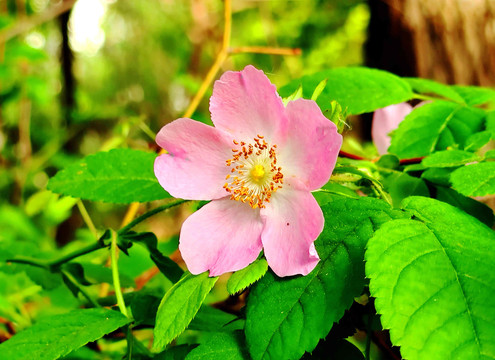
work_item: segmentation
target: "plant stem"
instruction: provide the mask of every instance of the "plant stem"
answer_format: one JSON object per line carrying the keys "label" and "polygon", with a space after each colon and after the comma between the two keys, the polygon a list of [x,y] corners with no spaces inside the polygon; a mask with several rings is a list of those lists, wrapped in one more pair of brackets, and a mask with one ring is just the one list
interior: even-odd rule
{"label": "plant stem", "polygon": [[8,259],[4,260],[8,263],[12,263],[25,264],[41,268],[46,269],[48,270],[49,268],[48,264],[39,261],[35,259],[24,257],[16,257],[18,258]]}
{"label": "plant stem", "polygon": [[14,263],[25,264],[41,268],[52,271],[56,270],[59,266],[73,259],[100,249],[106,246],[102,242],[98,241],[84,248],[80,249],[54,260],[50,261],[40,261],[36,259],[24,257],[18,257],[11,259],[7,259],[6,262]]}
{"label": "plant stem", "polygon": [[88,301],[92,306],[96,307],[100,307],[98,303],[90,296],[79,282],[75,279],[71,273],[65,270],[61,270],[61,274],[63,274],[81,293]]}
{"label": "plant stem", "polygon": [[153,209],[149,211],[137,218],[132,221],[120,229],[117,233],[119,234],[123,234],[127,232],[136,225],[150,217],[155,214],[161,212],[189,201],[190,200],[176,200]]}
{"label": "plant stem", "polygon": [[95,226],[85,207],[83,202],[79,199],[76,204],[80,212],[82,217],[88,228],[92,233],[94,235],[95,239],[98,239],[98,234]]}
{"label": "plant stem", "polygon": [[124,316],[129,317],[125,303],[123,297],[120,281],[118,269],[117,256],[117,233],[112,231],[111,246],[110,250],[111,252],[111,265],[113,281],[114,289],[117,301],[118,306],[121,312]]}
{"label": "plant stem", "polygon": [[275,47],[255,46],[242,46],[229,49],[229,54],[254,53],[273,55],[279,55],[296,56],[301,55],[302,52],[300,48],[279,48]]}
{"label": "plant stem", "polygon": [[371,341],[372,323],[373,314],[371,312],[368,314],[367,331],[366,345],[365,352],[365,358],[366,360],[370,360]]}
{"label": "plant stem", "polygon": [[81,249],[75,251],[59,258],[50,262],[47,264],[51,269],[56,268],[61,265],[73,259],[100,249],[106,247],[102,242],[98,241]]}

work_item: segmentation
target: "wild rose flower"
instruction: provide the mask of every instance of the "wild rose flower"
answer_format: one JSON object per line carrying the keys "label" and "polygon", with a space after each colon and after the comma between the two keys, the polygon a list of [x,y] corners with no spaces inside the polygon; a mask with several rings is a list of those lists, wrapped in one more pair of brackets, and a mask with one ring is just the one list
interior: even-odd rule
{"label": "wild rose flower", "polygon": [[324,223],[322,211],[310,191],[320,188],[327,182],[335,165],[342,139],[334,124],[325,117],[314,101],[299,99],[284,106],[274,86],[260,70],[248,66],[240,72],[227,72],[215,83],[210,103],[210,112],[215,128],[187,118],[178,119],[163,127],[158,134],[155,141],[169,152],[156,158],[154,169],[160,184],[172,195],[179,198],[212,201],[187,218],[181,228],[179,249],[190,272],[197,275],[209,269],[211,277],[241,269],[255,260],[262,249],[270,267],[279,276],[307,274],[316,266],[319,258],[314,246],[314,241],[322,231]]}
{"label": "wild rose flower", "polygon": [[391,143],[391,139],[389,133],[396,129],[401,121],[414,109],[409,103],[402,103],[391,105],[381,109],[376,110],[373,115],[371,132],[372,140],[376,147],[379,154],[381,155],[386,154]]}

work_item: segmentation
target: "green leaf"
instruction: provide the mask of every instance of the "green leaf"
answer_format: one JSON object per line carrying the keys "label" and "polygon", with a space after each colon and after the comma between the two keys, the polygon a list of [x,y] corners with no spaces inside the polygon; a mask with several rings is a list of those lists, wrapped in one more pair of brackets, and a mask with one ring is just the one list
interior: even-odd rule
{"label": "green leaf", "polygon": [[482,196],[495,194],[495,162],[483,162],[470,165],[464,166],[456,170],[451,174],[450,178],[453,188],[465,196]]}
{"label": "green leaf", "polygon": [[495,103],[495,90],[488,88],[472,86],[463,86],[455,85],[451,87],[464,99],[466,103],[470,106],[480,105],[488,103]]}
{"label": "green leaf", "polygon": [[310,99],[314,91],[322,81],[326,79],[327,83],[318,98],[317,102],[323,112],[331,109],[331,101],[335,100],[341,105],[343,109],[347,109],[347,114],[359,114],[369,112],[394,104],[410,100],[414,96],[408,83],[400,78],[388,72],[380,70],[361,67],[350,67],[348,68],[337,68],[316,73],[293,81],[280,89],[279,92],[283,97],[291,94],[302,84],[304,98]]}
{"label": "green leaf", "polygon": [[233,295],[243,290],[252,284],[260,279],[265,274],[268,269],[268,262],[264,259],[260,259],[255,261],[247,267],[232,274],[227,283],[227,290],[229,294]]}
{"label": "green leaf", "polygon": [[449,205],[433,199],[412,196],[404,201],[404,208],[412,212],[418,220],[401,219],[385,223],[369,242],[366,254],[366,272],[370,280],[370,294],[376,298],[375,305],[384,327],[390,329],[391,343],[401,347],[402,356],[407,359],[495,359],[495,274],[492,267],[495,262],[495,232],[464,212]]}
{"label": "green leaf", "polygon": [[483,111],[478,109],[465,107],[452,103],[443,101],[436,101],[416,108],[401,122],[399,126],[392,134],[391,146],[389,148],[389,152],[399,156],[399,158],[409,158],[425,156],[430,154],[437,150],[444,150],[451,146],[458,146],[462,147],[469,136],[481,130],[485,116]]}
{"label": "green leaf", "polygon": [[78,163],[71,165],[58,173],[48,182],[48,189],[54,192],[83,199],[116,203],[146,202],[170,197],[168,193],[160,186],[153,172],[153,164],[157,154],[131,149],[115,149],[108,152],[100,152],[86,157]]}
{"label": "green leaf", "polygon": [[227,332],[243,328],[244,321],[239,319],[233,315],[207,305],[202,305],[198,312],[189,325],[187,329],[208,332]]}
{"label": "green leaf", "polygon": [[469,197],[464,196],[460,194],[456,191],[450,188],[441,186],[436,186],[436,198],[441,201],[445,202],[462,210],[474,217],[475,217],[486,225],[490,227],[494,225],[495,220],[493,210],[488,206],[484,204]]}
{"label": "green leaf", "polygon": [[442,168],[449,167],[455,167],[467,164],[468,163],[477,161],[481,160],[480,156],[476,155],[471,152],[460,150],[447,150],[436,152],[424,158],[421,163],[426,167],[438,167]]}
{"label": "green leaf", "polygon": [[364,286],[364,250],[366,243],[377,227],[391,219],[405,216],[402,212],[394,210],[384,201],[371,198],[350,199],[333,196],[332,201],[322,207],[325,218],[325,227],[320,237],[316,240],[315,245],[321,260],[314,270],[306,276],[299,276],[288,278],[278,278],[270,271],[258,282],[252,288],[247,301],[246,320],[245,330],[248,347],[253,360],[264,359],[298,359],[307,351],[312,351],[320,339],[327,335],[335,321],[338,321],[353,302],[353,298],[360,295]]}
{"label": "green leaf", "polygon": [[407,81],[414,91],[421,94],[430,95],[438,95],[447,99],[449,99],[459,103],[463,103],[465,102],[462,96],[457,92],[449,86],[436,82],[432,80],[419,78],[402,78]]}
{"label": "green leaf", "polygon": [[428,169],[422,173],[421,178],[435,184],[447,187],[451,187],[450,180],[450,176],[452,172],[455,169],[451,168],[430,168]]}
{"label": "green leaf", "polygon": [[495,137],[495,135],[492,135],[492,131],[484,131],[471,135],[466,141],[464,148],[467,151],[476,151],[488,143],[492,137],[492,136]]}
{"label": "green leaf", "polygon": [[488,150],[484,155],[485,159],[495,159],[495,149],[491,149],[493,150]]}
{"label": "green leaf", "polygon": [[130,323],[132,319],[128,319],[118,312],[105,309],[85,309],[81,310],[76,310],[65,314],[52,316],[41,320],[31,327],[17,334],[7,341],[0,345],[0,351],[2,358],[12,360],[22,360],[26,359],[35,360],[51,360],[64,356],[86,344],[95,340]]}
{"label": "green leaf", "polygon": [[394,173],[386,178],[385,177],[384,184],[385,188],[389,193],[392,199],[393,205],[395,207],[399,207],[403,199],[412,195],[429,196],[429,192],[428,188],[423,180],[419,178],[411,176],[406,173]]}
{"label": "green leaf", "polygon": [[150,232],[137,233],[133,231],[130,231],[123,234],[119,234],[119,240],[121,244],[120,246],[128,248],[134,242],[142,243],[150,253],[150,257],[163,275],[169,279],[172,283],[176,283],[185,272],[175,262],[168,257],[162,254],[160,250],[157,249],[158,241],[156,235]]}
{"label": "green leaf", "polygon": [[218,277],[209,277],[207,271],[196,276],[188,273],[178,282],[165,294],[159,306],[156,318],[156,325],[154,329],[154,336],[153,351],[161,351],[168,344],[184,331],[198,311],[206,297],[218,279]]}
{"label": "green leaf", "polygon": [[185,360],[202,360],[206,359],[237,360],[249,360],[249,356],[246,349],[244,337],[242,331],[238,331],[233,333],[215,333],[207,337],[207,341],[202,342],[199,346],[194,349],[186,356]]}
{"label": "green leaf", "polygon": [[180,345],[171,347],[165,351],[158,354],[153,357],[153,360],[184,360],[189,352],[196,346],[194,345],[188,345],[182,344],[184,345]]}
{"label": "green leaf", "polygon": [[132,315],[136,324],[139,325],[144,324],[150,326],[154,326],[156,319],[156,315],[159,305],[161,301],[160,297],[153,295],[155,294],[144,292],[138,292],[132,298],[130,305]]}
{"label": "green leaf", "polygon": [[486,130],[491,132],[492,134],[492,136],[491,137],[495,139],[495,111],[490,111],[486,113]]}
{"label": "green leaf", "polygon": [[325,341],[323,340],[319,343],[315,350],[310,353],[312,354],[307,353],[303,356],[302,360],[365,360],[363,353],[354,345],[348,341],[344,339],[339,339],[337,340],[331,339]]}
{"label": "green leaf", "polygon": [[377,166],[382,167],[388,169],[394,169],[392,170],[398,169],[400,165],[400,161],[398,157],[394,155],[390,154],[384,154],[386,155],[382,155],[376,163]]}

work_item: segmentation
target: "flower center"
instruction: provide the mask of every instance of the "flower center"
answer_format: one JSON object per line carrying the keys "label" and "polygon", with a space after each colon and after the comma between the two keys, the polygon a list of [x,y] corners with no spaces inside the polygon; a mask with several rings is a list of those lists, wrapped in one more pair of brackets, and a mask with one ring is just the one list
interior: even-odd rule
{"label": "flower center", "polygon": [[266,203],[270,201],[272,194],[282,187],[283,181],[282,167],[277,166],[276,149],[276,145],[269,146],[262,135],[257,135],[252,143],[239,142],[235,140],[233,142],[236,146],[232,151],[234,154],[231,159],[226,160],[226,166],[231,168],[231,173],[226,176],[227,181],[223,186],[231,195],[231,200],[241,201],[247,203],[253,208],[264,208]]}

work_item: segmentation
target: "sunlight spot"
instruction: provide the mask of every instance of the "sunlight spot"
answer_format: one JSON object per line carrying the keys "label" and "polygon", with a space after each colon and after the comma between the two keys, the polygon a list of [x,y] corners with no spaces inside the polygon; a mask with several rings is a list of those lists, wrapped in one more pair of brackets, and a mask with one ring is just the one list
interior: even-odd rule
{"label": "sunlight spot", "polygon": [[115,2],[106,0],[78,0],[73,8],[69,24],[69,30],[70,44],[73,50],[91,56],[95,55],[105,42],[105,34],[102,25],[109,3]]}

